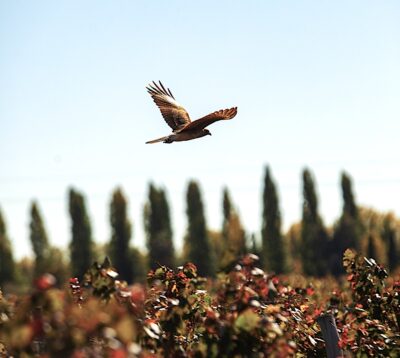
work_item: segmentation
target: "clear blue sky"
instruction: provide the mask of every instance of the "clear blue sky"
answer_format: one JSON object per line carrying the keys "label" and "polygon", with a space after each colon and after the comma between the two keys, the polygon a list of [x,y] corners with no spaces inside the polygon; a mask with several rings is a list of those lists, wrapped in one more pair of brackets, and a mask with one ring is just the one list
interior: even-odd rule
{"label": "clear blue sky", "polygon": [[[353,177],[357,203],[400,214],[400,2],[396,1],[130,1],[0,1],[0,203],[17,258],[30,254],[28,209],[32,199],[38,200],[52,244],[67,248],[70,236],[66,189],[71,185],[85,193],[96,241],[104,242],[110,239],[108,209],[112,190],[120,184],[129,200],[129,214],[134,226],[133,245],[144,246],[142,210],[146,198],[148,181],[166,187],[173,214],[175,241],[179,248],[186,224],[184,196],[188,180],[195,177],[201,184],[209,228],[219,229],[221,225],[221,194],[223,186],[227,184],[247,231],[258,232],[260,228],[262,179],[265,165],[269,164],[278,186],[285,228],[301,217],[301,169],[306,166],[313,171],[317,184],[321,214],[327,224],[332,224],[341,211],[340,172],[345,169]],[[152,80],[162,80],[195,119],[220,108],[238,106],[238,115],[233,121],[216,123],[210,128],[213,136],[186,143],[144,145],[145,141],[170,133],[144,87]]]}

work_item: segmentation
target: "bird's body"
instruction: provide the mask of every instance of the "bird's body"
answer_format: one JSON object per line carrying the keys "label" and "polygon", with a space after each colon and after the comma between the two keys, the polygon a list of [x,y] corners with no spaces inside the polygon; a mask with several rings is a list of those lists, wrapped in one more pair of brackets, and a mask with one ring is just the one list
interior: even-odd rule
{"label": "bird's body", "polygon": [[157,142],[169,143],[182,141],[186,141],[202,137],[207,135],[211,135],[209,131],[201,130],[203,131],[188,131],[181,133],[173,133],[167,136],[162,137],[157,139],[146,142],[146,144],[159,143]]}
{"label": "bird's body", "polygon": [[154,82],[147,87],[149,93],[160,110],[167,124],[172,128],[173,132],[172,134],[153,140],[146,142],[148,144],[161,142],[166,143],[170,143],[182,141],[186,141],[212,134],[205,127],[219,120],[228,120],[233,118],[237,113],[237,107],[217,111],[210,114],[195,121],[191,121],[189,115],[185,109],[180,105],[176,101],[170,90],[164,87],[161,82],[157,83]]}

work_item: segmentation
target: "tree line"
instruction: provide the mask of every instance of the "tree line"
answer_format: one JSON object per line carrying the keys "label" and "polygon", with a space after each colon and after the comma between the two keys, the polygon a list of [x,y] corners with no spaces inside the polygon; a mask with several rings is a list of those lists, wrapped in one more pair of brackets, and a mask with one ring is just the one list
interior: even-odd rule
{"label": "tree line", "polygon": [[380,213],[375,210],[358,206],[354,197],[351,178],[347,173],[341,173],[341,186],[343,205],[341,215],[330,227],[326,226],[320,215],[315,180],[310,170],[306,168],[302,172],[303,203],[301,221],[293,224],[285,234],[282,229],[282,218],[276,184],[270,168],[266,166],[262,196],[262,225],[260,235],[246,232],[228,189],[224,188],[222,206],[223,219],[220,230],[215,231],[208,229],[204,212],[203,200],[199,183],[193,180],[188,183],[186,197],[187,228],[182,252],[178,253],[174,247],[170,208],[165,189],[149,183],[147,200],[143,210],[143,223],[145,231],[147,252],[143,253],[131,244],[132,234],[132,224],[127,213],[128,202],[121,188],[116,188],[112,194],[109,211],[110,215],[111,236],[109,242],[104,245],[98,245],[94,241],[84,195],[73,187],[69,189],[68,201],[71,226],[71,238],[68,255],[50,244],[38,203],[33,201],[30,208],[30,240],[34,255],[34,260],[24,259],[17,263],[13,257],[12,247],[3,215],[0,209],[0,285],[24,284],[29,285],[28,281],[37,278],[46,273],[52,273],[61,284],[70,276],[81,277],[94,261],[107,255],[123,279],[129,282],[144,280],[147,271],[163,265],[171,267],[190,261],[196,264],[200,275],[212,277],[221,271],[229,270],[239,256],[249,252],[258,254],[265,269],[278,274],[296,271],[311,276],[340,275],[344,274],[341,263],[343,252],[348,248],[353,248],[367,256],[377,259],[392,271],[400,265],[400,220],[391,213]]}

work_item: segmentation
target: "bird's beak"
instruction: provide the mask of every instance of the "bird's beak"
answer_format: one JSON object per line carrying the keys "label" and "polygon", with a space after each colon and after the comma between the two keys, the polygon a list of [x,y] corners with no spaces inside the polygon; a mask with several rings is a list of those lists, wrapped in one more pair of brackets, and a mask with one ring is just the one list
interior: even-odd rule
{"label": "bird's beak", "polygon": [[207,133],[211,136],[212,135],[211,132]]}

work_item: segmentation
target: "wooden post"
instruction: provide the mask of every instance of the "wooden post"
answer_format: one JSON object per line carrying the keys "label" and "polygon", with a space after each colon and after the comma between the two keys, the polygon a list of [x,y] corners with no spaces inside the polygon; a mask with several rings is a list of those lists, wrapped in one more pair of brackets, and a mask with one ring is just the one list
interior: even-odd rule
{"label": "wooden post", "polygon": [[321,328],[322,333],[325,343],[328,358],[335,358],[344,357],[343,351],[339,347],[338,343],[339,339],[339,336],[336,325],[335,320],[332,314],[325,314],[318,317],[317,321]]}

